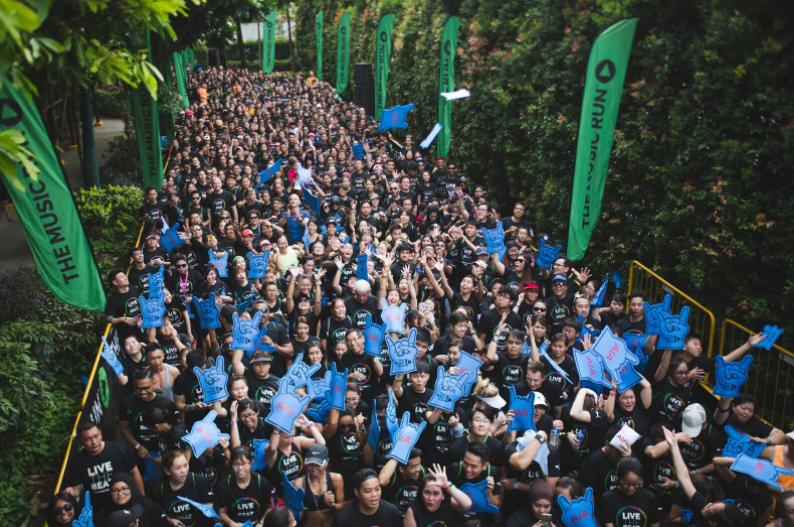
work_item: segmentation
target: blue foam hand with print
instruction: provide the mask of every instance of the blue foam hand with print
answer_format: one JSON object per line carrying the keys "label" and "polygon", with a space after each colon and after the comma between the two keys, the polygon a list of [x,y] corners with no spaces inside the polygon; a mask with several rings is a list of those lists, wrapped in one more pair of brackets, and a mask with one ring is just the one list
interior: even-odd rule
{"label": "blue foam hand with print", "polygon": [[741,386],[748,380],[748,370],[753,361],[752,355],[747,355],[739,362],[726,362],[723,356],[719,355],[716,358],[716,374],[717,380],[712,393],[721,397],[732,398],[738,397]]}
{"label": "blue foam hand with print", "polygon": [[202,329],[216,329],[221,327],[219,319],[219,313],[220,311],[216,304],[215,292],[211,292],[207,300],[201,300],[194,296],[191,301],[195,307],[200,319]]}
{"label": "blue foam hand with print", "polygon": [[222,434],[214,422],[217,415],[216,410],[210,410],[208,414],[201,420],[194,423],[190,433],[183,437],[183,441],[187,443],[191,446],[194,456],[198,458],[206,450],[213,447],[219,443],[221,438],[228,439],[231,437],[227,434]]}
{"label": "blue foam hand with print", "polygon": [[330,385],[332,374],[331,370],[327,370],[322,378],[310,378],[307,387],[307,393],[312,396],[315,401],[326,397],[326,392],[330,391]]}
{"label": "blue foam hand with print", "polygon": [[414,104],[410,103],[406,105],[397,105],[390,109],[382,109],[381,119],[379,127],[379,131],[384,131],[390,129],[403,129],[408,127],[406,120],[408,113],[414,109]]}
{"label": "blue foam hand with print", "polygon": [[353,159],[362,158],[365,157],[363,144],[362,144],[358,142],[355,142],[351,145],[353,153]]}
{"label": "blue foam hand with print", "polygon": [[503,258],[507,251],[504,241],[505,237],[503,229],[503,225],[502,221],[498,221],[495,228],[491,229],[481,228],[481,231],[485,240],[488,254],[498,253],[500,262]]}
{"label": "blue foam hand with print", "polygon": [[755,458],[760,456],[767,445],[752,440],[750,436],[742,432],[740,432],[730,425],[725,425],[725,431],[729,437],[723,449],[723,455],[727,457],[731,457],[735,458],[742,454]]}
{"label": "blue foam hand with print", "polygon": [[85,491],[83,507],[79,516],[79,517],[72,521],[72,527],[94,527],[93,518],[93,507],[91,503],[90,491]]}
{"label": "blue foam hand with print", "polygon": [[657,349],[662,350],[681,350],[685,348],[684,341],[690,329],[688,322],[690,310],[689,306],[684,306],[678,315],[668,314],[662,314],[662,321],[660,327],[660,336],[657,345]]}
{"label": "blue foam hand with print", "polygon": [[235,305],[235,309],[236,309],[238,314],[241,315],[253,304],[254,297],[252,294],[252,296],[248,298],[249,299],[241,303]]}
{"label": "blue foam hand with print", "polygon": [[367,314],[365,316],[365,328],[362,332],[364,339],[364,352],[369,355],[379,358],[381,357],[382,346],[386,332],[386,324],[378,325],[372,323],[371,315]]}
{"label": "blue foam hand with print", "polygon": [[306,411],[306,415],[317,423],[324,423],[330,414],[332,407],[330,401],[330,393],[325,393],[316,406],[310,408]]}
{"label": "blue foam hand with print", "polygon": [[283,158],[279,158],[274,164],[258,174],[259,181],[254,188],[257,189],[263,184],[270,180],[276,172],[280,170],[282,164]]}
{"label": "blue foam hand with print", "polygon": [[224,251],[215,251],[210,249],[208,252],[208,263],[214,267],[219,277],[228,277],[227,267],[228,261],[229,253]]}
{"label": "blue foam hand with print", "polygon": [[414,424],[410,422],[410,416],[409,412],[404,412],[399,428],[396,432],[393,447],[388,457],[395,459],[402,464],[407,464],[412,449],[418,440],[427,423],[426,420],[419,424]]}
{"label": "blue foam hand with print", "polygon": [[331,364],[331,379],[329,389],[329,400],[331,407],[343,411],[345,408],[345,404],[344,397],[346,390],[348,375],[348,367],[342,372],[337,371],[336,363],[335,362]]}
{"label": "blue foam hand with print", "polygon": [[531,430],[536,431],[535,418],[535,392],[531,392],[526,396],[517,396],[514,386],[510,386],[509,389],[510,398],[509,409],[512,415],[512,419],[509,423],[508,431],[524,431]]}
{"label": "blue foam hand with print", "polygon": [[163,288],[164,278],[164,266],[160,265],[157,273],[148,273],[148,283],[149,289],[148,293],[149,297],[156,296],[161,292]]}
{"label": "blue foam hand with print", "polygon": [[540,239],[538,254],[535,262],[538,267],[545,269],[550,269],[552,265],[557,259],[558,255],[562,250],[562,245],[557,245],[552,247],[545,244],[545,239]]}
{"label": "blue foam hand with print", "polygon": [[604,366],[612,377],[617,381],[620,379],[620,372],[624,370],[624,366],[629,364],[634,365],[640,363],[635,355],[630,352],[625,342],[614,334],[608,326],[590,350],[594,352],[599,356]]}
{"label": "blue foam hand with print", "polygon": [[469,394],[472,386],[478,379],[480,367],[483,365],[483,361],[477,358],[465,351],[461,351],[460,358],[455,367],[457,367],[461,375],[466,373],[470,374],[466,381],[463,388],[464,389],[464,393]]}
{"label": "blue foam hand with print", "polygon": [[459,489],[471,499],[472,504],[467,513],[481,513],[496,514],[500,510],[490,502],[488,495],[488,483],[487,478],[475,484],[468,482],[462,485]]}
{"label": "blue foam hand with print", "polygon": [[219,356],[216,361],[214,366],[207,367],[203,370],[197,367],[192,368],[204,393],[204,404],[210,404],[228,397],[229,395],[227,388],[228,380],[228,375],[224,369],[224,356]]}
{"label": "blue foam hand with print", "polygon": [[113,348],[103,336],[102,339],[104,345],[101,352],[102,357],[108,364],[113,370],[116,375],[119,376],[124,372],[124,368],[116,353]]}
{"label": "blue foam hand with print", "polygon": [[233,339],[230,345],[230,349],[237,349],[249,352],[253,352],[255,346],[255,342],[260,331],[259,325],[261,318],[261,312],[257,310],[251,319],[241,319],[237,313],[233,313]]}
{"label": "blue foam hand with print", "polygon": [[310,366],[303,361],[303,353],[299,353],[293,361],[284,378],[287,382],[289,390],[293,392],[299,388],[308,384],[312,375],[321,368],[320,363]]}
{"label": "blue foam hand with print", "polygon": [[381,317],[385,324],[387,333],[396,333],[403,336],[405,332],[404,322],[405,314],[407,310],[407,305],[404,303],[394,306],[389,305],[386,299],[381,299],[381,309],[382,307]]}
{"label": "blue foam hand with print", "polygon": [[593,306],[597,306],[599,307],[603,305],[605,300],[605,296],[608,284],[608,279],[609,275],[607,274],[602,284],[593,299],[591,303]]}
{"label": "blue foam hand with print", "polygon": [[252,439],[252,446],[254,457],[252,471],[261,471],[267,468],[267,461],[266,448],[269,444],[269,439]]}
{"label": "blue foam hand with print", "polygon": [[154,296],[150,294],[150,298],[146,299],[142,294],[139,299],[142,317],[141,329],[158,328],[163,326],[163,320],[166,310],[164,302],[165,298],[165,292],[161,291],[158,295]]}
{"label": "blue foam hand with print", "polygon": [[587,488],[583,496],[574,500],[569,501],[565,495],[558,495],[557,499],[562,511],[562,521],[568,527],[598,527],[594,513],[593,488]]}
{"label": "blue foam hand with print", "polygon": [[301,514],[304,508],[305,491],[303,488],[299,489],[290,481],[286,473],[282,471],[283,495],[285,505],[293,514],[296,521],[301,521]]}
{"label": "blue foam hand with print", "polygon": [[[606,378],[604,372],[604,367],[600,356],[591,349],[581,351],[573,347],[574,358],[578,373],[581,381],[586,381],[598,386],[611,387],[611,383]],[[597,387],[594,391],[597,393],[601,390]]]}
{"label": "blue foam hand with print", "polygon": [[783,488],[777,481],[781,475],[794,475],[794,470],[774,465],[773,463],[766,459],[753,458],[744,454],[740,454],[730,467],[730,471],[739,472],[748,475],[756,480],[766,484],[775,489],[779,490]]}
{"label": "blue foam hand with print", "polygon": [[765,348],[768,352],[772,348],[776,341],[785,329],[779,327],[775,325],[765,325],[762,334],[764,338],[758,343],[754,345],[754,347]]}
{"label": "blue foam hand with print", "polygon": [[289,385],[286,379],[279,380],[279,389],[277,394],[271,401],[271,410],[265,421],[287,434],[293,434],[295,420],[302,414],[311,401],[312,396],[299,396],[294,393],[289,393]]}
{"label": "blue foam hand with print", "polygon": [[385,338],[388,352],[391,362],[390,374],[392,376],[411,373],[416,370],[416,358],[418,351],[416,344],[416,340],[417,332],[416,328],[412,328],[409,333],[408,337],[397,340],[392,339],[388,334]]}
{"label": "blue foam hand with print", "polygon": [[375,402],[373,399],[371,421],[367,441],[373,452],[377,452],[377,445],[380,438],[381,430],[380,425],[377,414],[376,400]]}
{"label": "blue foam hand with print", "polygon": [[386,412],[386,424],[393,444],[395,436],[399,428],[399,421],[397,417],[397,408],[395,403],[392,389],[388,389],[388,402]]}
{"label": "blue foam hand with print", "polygon": [[366,253],[362,253],[358,255],[356,267],[356,275],[358,280],[369,281],[368,268],[368,259]]}
{"label": "blue foam hand with print", "polygon": [[468,390],[464,389],[471,374],[466,373],[455,375],[448,374],[442,365],[438,367],[436,382],[434,386],[434,392],[427,404],[449,412],[453,411],[455,404],[460,398],[469,394]]}
{"label": "blue foam hand with print", "polygon": [[612,278],[614,282],[617,289],[619,289],[624,281],[624,275],[623,271],[617,270],[616,270],[611,273],[612,274]]}
{"label": "blue foam hand with print", "polygon": [[258,279],[266,277],[267,268],[269,263],[269,257],[270,249],[266,249],[263,254],[258,255],[251,252],[247,254],[249,265],[248,279]]}
{"label": "blue foam hand with print", "polygon": [[578,320],[582,326],[581,332],[577,338],[577,342],[581,343],[585,336],[589,336],[593,341],[599,335],[601,331],[596,329],[590,329],[585,323],[585,318],[583,315],[579,315]]}
{"label": "blue foam hand with print", "polygon": [[180,235],[178,231],[178,223],[176,223],[164,232],[160,238],[160,243],[166,252],[170,253],[178,246],[185,243],[185,240]]}
{"label": "blue foam hand with print", "polygon": [[260,328],[254,340],[253,350],[246,352],[249,358],[258,351],[261,351],[272,354],[276,352],[275,346],[264,341],[264,339],[267,335],[267,326],[262,326],[264,327]]}
{"label": "blue foam hand with print", "polygon": [[195,501],[181,496],[177,496],[178,499],[187,503],[198,509],[205,517],[210,518],[214,518],[221,519],[217,513],[212,506]]}

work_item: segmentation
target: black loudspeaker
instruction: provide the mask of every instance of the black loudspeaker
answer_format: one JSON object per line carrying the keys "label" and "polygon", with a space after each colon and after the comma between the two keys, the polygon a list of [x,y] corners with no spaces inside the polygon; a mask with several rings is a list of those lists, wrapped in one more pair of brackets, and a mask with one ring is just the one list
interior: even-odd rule
{"label": "black loudspeaker", "polygon": [[373,85],[361,86],[357,84],[355,88],[355,103],[357,106],[365,108],[366,114],[369,116],[374,116],[375,112],[375,89]]}
{"label": "black loudspeaker", "polygon": [[355,86],[370,86],[374,85],[374,80],[372,70],[372,65],[368,63],[356,63],[355,66]]}

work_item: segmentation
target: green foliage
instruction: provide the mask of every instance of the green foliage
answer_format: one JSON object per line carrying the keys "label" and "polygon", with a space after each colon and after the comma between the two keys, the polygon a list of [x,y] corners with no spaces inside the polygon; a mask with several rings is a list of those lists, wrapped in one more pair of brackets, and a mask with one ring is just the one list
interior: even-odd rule
{"label": "green foliage", "polygon": [[113,88],[109,90],[101,89],[95,90],[92,96],[97,114],[101,117],[113,117],[125,119],[132,114],[132,107],[130,97],[130,93],[126,90]]}
{"label": "green foliage", "polygon": [[[565,246],[583,82],[591,44],[599,32],[623,17],[640,16],[626,79],[602,210],[585,263],[599,275],[638,259],[712,309],[718,317],[728,316],[756,330],[766,323],[786,324],[794,310],[794,281],[790,247],[794,244],[794,201],[794,182],[788,172],[794,160],[794,92],[788,88],[794,63],[794,42],[790,34],[794,13],[785,0],[721,1],[582,0],[575,2],[508,0],[496,3],[479,0],[433,2],[426,0],[384,0],[365,2],[321,0],[297,5],[297,50],[300,70],[315,69],[314,14],[325,11],[323,74],[326,81],[335,82],[336,27],[343,10],[351,12],[351,62],[375,62],[374,34],[381,14],[397,14],[386,107],[413,102],[409,133],[422,137],[437,121],[439,42],[444,21],[449,14],[461,16],[455,85],[470,89],[473,97],[453,104],[453,130],[450,154],[475,181],[486,184],[493,199],[509,208],[518,197],[528,203],[528,215],[537,232],[546,232]],[[785,332],[780,342],[793,349],[794,335]],[[353,82],[343,98],[353,96]]]}
{"label": "green foliage", "polygon": [[194,46],[194,55],[196,60],[203,68],[207,68],[209,63],[209,59],[208,50],[206,45]]}
{"label": "green foliage", "polygon": [[[259,48],[262,42],[256,41],[244,41],[244,52],[250,68],[252,64],[258,64],[259,58]],[[276,62],[281,61],[287,61],[289,64],[289,48],[288,39],[284,38],[277,38],[275,45],[275,56]],[[227,49],[227,62],[241,63],[237,46],[232,46]]]}
{"label": "green foliage", "polygon": [[123,174],[140,173],[140,161],[137,138],[134,128],[126,132],[109,140],[107,151],[102,157],[106,160],[103,167],[103,171],[112,174]]}
{"label": "green foliage", "polygon": [[[164,84],[160,84],[158,87],[157,107],[159,112],[168,113],[177,113],[182,109],[181,105],[182,99],[177,90],[174,86]],[[165,135],[161,124],[161,135]]]}
{"label": "green foliage", "polygon": [[137,187],[111,186],[100,188],[81,189],[75,193],[75,202],[80,213],[85,231],[95,253],[106,255],[119,256],[127,253],[134,245],[137,239],[139,222],[137,218],[139,209],[143,201],[143,195],[141,189]]}

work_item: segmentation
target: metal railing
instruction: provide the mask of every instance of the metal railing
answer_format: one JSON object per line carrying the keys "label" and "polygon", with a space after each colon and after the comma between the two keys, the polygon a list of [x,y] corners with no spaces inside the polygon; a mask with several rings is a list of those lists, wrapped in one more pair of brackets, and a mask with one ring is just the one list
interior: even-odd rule
{"label": "metal railing", "polygon": [[[634,291],[639,291],[643,292],[649,304],[661,303],[666,294],[672,295],[672,301],[671,308],[674,313],[678,312],[683,305],[689,306],[690,310],[689,321],[690,331],[699,333],[704,351],[710,358],[713,349],[716,326],[715,318],[712,312],[669,282],[635,259],[631,264],[629,271],[628,290],[627,295]],[[627,312],[629,307],[627,301],[626,306]]]}

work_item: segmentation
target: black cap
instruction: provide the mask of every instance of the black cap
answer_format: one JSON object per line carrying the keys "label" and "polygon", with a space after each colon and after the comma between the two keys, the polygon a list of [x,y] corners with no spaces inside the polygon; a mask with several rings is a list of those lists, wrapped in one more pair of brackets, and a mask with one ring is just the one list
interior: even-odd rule
{"label": "black cap", "polygon": [[108,518],[108,527],[127,527],[143,516],[143,509],[140,504],[136,504],[130,510],[122,510],[112,513]]}

